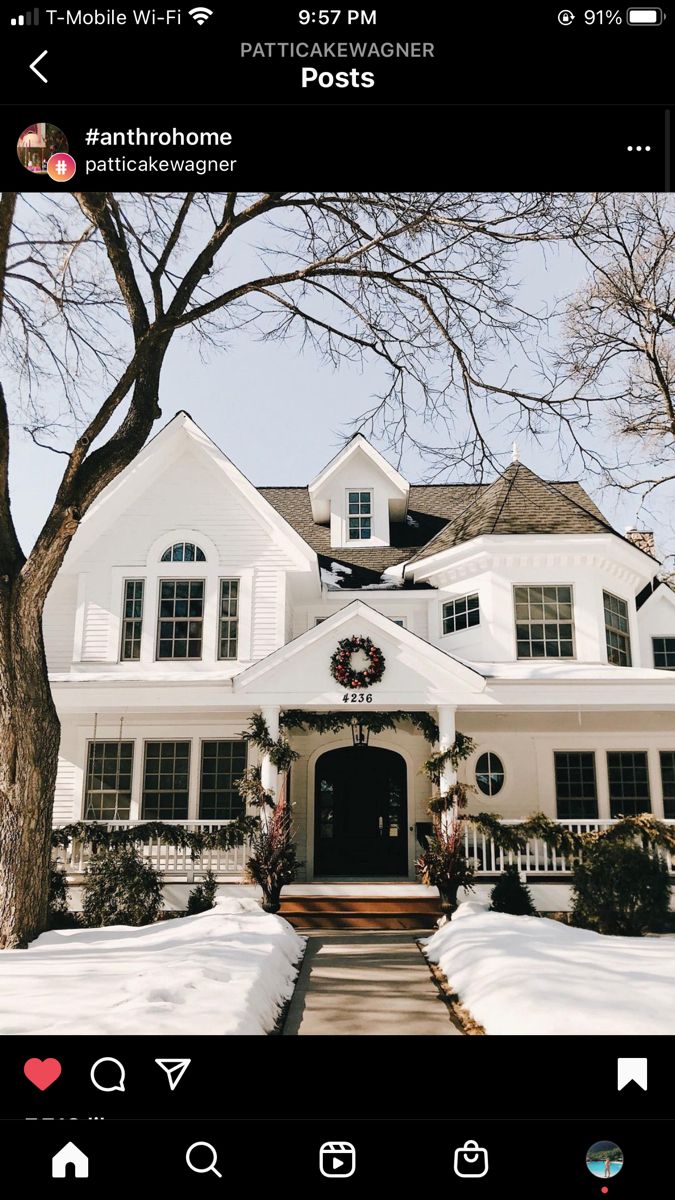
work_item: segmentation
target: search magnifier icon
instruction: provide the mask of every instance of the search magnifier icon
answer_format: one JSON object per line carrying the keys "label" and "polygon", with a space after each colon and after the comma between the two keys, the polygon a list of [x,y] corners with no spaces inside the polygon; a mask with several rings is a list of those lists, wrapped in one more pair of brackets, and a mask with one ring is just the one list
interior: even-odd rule
{"label": "search magnifier icon", "polygon": [[[213,1145],[207,1142],[198,1141],[192,1144],[188,1149],[186,1153],[186,1162],[188,1166],[194,1173],[201,1174],[212,1172],[218,1177],[222,1179],[222,1175],[217,1168],[217,1153]],[[199,1153],[201,1147],[210,1152],[210,1160],[206,1165],[196,1165],[193,1159],[193,1152],[198,1151],[197,1158],[204,1158],[209,1156],[204,1156]]]}

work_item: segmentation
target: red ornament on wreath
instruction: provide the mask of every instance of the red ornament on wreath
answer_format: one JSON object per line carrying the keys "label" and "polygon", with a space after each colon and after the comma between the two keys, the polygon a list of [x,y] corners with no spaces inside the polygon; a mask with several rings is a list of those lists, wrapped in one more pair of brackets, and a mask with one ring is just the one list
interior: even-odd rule
{"label": "red ornament on wreath", "polygon": [[[385,667],[385,658],[380,648],[375,645],[370,638],[359,635],[340,640],[338,647],[331,657],[330,664],[331,673],[334,679],[347,690],[353,690],[370,687],[382,679]],[[352,655],[361,650],[369,660],[369,665],[361,671],[355,671],[352,667]]]}

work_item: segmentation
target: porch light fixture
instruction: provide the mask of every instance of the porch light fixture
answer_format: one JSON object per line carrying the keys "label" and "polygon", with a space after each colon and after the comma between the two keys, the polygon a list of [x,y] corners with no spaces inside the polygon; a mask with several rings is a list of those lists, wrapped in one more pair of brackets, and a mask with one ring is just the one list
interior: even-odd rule
{"label": "porch light fixture", "polygon": [[368,747],[370,730],[368,726],[357,720],[354,720],[351,726],[353,745],[360,747]]}

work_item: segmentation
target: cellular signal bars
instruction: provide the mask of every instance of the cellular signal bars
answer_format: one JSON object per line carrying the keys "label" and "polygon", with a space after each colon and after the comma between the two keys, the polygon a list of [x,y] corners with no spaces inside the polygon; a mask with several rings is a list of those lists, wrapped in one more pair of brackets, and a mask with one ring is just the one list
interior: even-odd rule
{"label": "cellular signal bars", "polygon": [[35,8],[31,11],[26,12],[26,14],[11,18],[10,23],[13,26],[35,26],[39,24],[39,8]]}

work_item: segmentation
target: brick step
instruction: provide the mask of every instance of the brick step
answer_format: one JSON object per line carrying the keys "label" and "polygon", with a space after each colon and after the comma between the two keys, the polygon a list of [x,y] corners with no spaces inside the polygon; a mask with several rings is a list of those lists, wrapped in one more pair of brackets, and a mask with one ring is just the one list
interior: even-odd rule
{"label": "brick step", "polygon": [[440,915],[440,905],[438,897],[424,897],[332,896],[290,896],[282,900],[280,914],[297,930],[325,929],[369,929],[376,930],[399,929],[433,929]]}
{"label": "brick step", "polygon": [[279,914],[298,931],[359,929],[366,930],[432,930],[436,927],[437,915],[429,912],[416,913],[340,912],[316,912],[312,913],[283,911]]}
{"label": "brick step", "polygon": [[428,913],[440,916],[440,903],[438,897],[433,896],[427,897],[414,896],[409,898],[372,896],[289,896],[284,898],[282,893],[281,911],[284,915],[288,912],[309,914],[322,912],[341,913],[376,912],[380,914]]}

